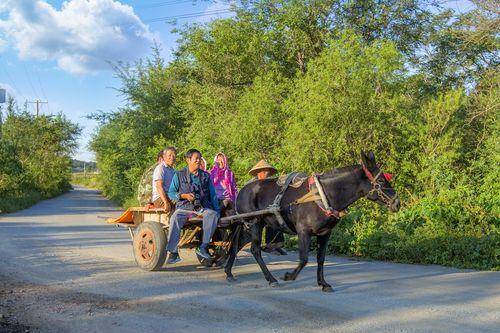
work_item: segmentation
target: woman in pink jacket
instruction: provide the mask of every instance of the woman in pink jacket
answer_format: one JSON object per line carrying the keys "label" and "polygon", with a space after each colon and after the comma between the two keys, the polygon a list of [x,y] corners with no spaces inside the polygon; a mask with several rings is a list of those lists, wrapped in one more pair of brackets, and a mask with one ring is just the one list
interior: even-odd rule
{"label": "woman in pink jacket", "polygon": [[216,154],[214,161],[214,166],[210,171],[210,175],[216,191],[219,200],[221,204],[220,206],[222,210],[226,210],[233,209],[237,193],[237,188],[235,179],[234,174],[227,163],[227,159],[226,155],[221,152]]}

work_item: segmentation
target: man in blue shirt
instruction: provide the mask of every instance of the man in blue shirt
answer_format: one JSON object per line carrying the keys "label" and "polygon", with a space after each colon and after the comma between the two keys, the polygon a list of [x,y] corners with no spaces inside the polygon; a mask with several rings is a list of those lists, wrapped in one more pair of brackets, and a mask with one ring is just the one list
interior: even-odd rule
{"label": "man in blue shirt", "polygon": [[173,147],[168,147],[163,150],[158,160],[158,164],[154,170],[152,183],[152,201],[155,208],[163,208],[168,213],[171,209],[171,203],[167,195],[171,182],[176,171],[173,167],[176,160],[176,149]]}
{"label": "man in blue shirt", "polygon": [[[181,229],[188,219],[193,214],[202,216],[203,220],[203,235],[202,244],[195,252],[200,256],[210,260],[211,257],[207,250],[210,241],[216,229],[218,220],[220,215],[220,210],[218,200],[215,189],[208,173],[200,169],[201,153],[195,149],[190,149],[185,155],[188,166],[176,172],[172,180],[168,193],[169,198],[176,204],[176,210],[170,218],[170,223],[167,249],[169,256],[167,263],[175,263],[181,260],[178,253],[178,245]],[[196,211],[197,213],[190,213],[185,211]]]}

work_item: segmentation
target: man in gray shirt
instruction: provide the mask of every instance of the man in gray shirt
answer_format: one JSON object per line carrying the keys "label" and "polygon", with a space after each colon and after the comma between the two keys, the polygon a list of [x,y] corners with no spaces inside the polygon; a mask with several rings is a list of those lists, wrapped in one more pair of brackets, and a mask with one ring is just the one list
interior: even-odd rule
{"label": "man in gray shirt", "polygon": [[172,205],[167,195],[170,185],[174,176],[176,172],[173,167],[175,163],[176,157],[176,149],[173,147],[168,147],[164,149],[159,159],[159,163],[154,170],[153,174],[152,195],[152,201],[155,208],[163,208],[166,212],[170,212]]}

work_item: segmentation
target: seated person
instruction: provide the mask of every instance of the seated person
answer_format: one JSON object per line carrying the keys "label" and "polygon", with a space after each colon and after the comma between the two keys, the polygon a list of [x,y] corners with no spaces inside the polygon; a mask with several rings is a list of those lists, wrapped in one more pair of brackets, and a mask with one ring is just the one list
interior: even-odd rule
{"label": "seated person", "polygon": [[155,208],[163,208],[168,213],[171,209],[171,203],[167,195],[171,182],[176,171],[173,167],[176,159],[176,149],[173,147],[166,147],[158,156],[158,164],[155,168],[153,173],[152,196],[152,202]]}
{"label": "seated person", "polygon": [[276,174],[277,173],[277,169],[271,165],[266,162],[265,160],[260,160],[249,172],[249,174],[260,180],[268,178]]}
{"label": "seated person", "polygon": [[[263,251],[280,255],[286,255],[287,253],[282,248],[284,245],[284,236],[282,232],[266,226],[265,229],[265,240],[266,244]],[[265,179],[272,176],[277,173],[277,169],[275,168],[264,160],[260,160],[249,172],[249,174],[255,177],[259,180]]]}
{"label": "seated person", "polygon": [[[203,221],[203,235],[202,244],[195,252],[200,256],[209,260],[211,257],[207,250],[210,241],[216,229],[220,212],[218,201],[214,187],[207,172],[200,169],[201,153],[195,149],[190,149],[185,155],[188,166],[178,171],[174,176],[169,189],[168,194],[169,198],[176,204],[176,210],[170,218],[170,224],[167,249],[169,256],[167,263],[175,263],[181,260],[178,253],[178,246],[181,230],[183,226],[190,217],[194,215],[202,215]],[[196,210],[199,214],[186,212]]]}
{"label": "seated person", "polygon": [[221,209],[226,212],[233,210],[234,204],[236,198],[237,192],[237,188],[235,179],[234,174],[230,168],[227,162],[227,157],[221,152],[216,154],[214,161],[214,166],[210,171],[210,175],[216,191],[217,196]]}
{"label": "seated person", "polygon": [[200,169],[204,171],[207,171],[207,163],[206,161],[202,156],[200,164]]}

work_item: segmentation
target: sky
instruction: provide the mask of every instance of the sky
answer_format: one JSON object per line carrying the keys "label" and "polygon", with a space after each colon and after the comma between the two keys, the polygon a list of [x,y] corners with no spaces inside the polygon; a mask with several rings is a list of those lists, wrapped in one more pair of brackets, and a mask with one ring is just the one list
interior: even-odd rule
{"label": "sky", "polygon": [[[79,148],[74,157],[81,160],[93,160],[94,156],[88,149],[87,144],[98,123],[85,117],[98,110],[113,111],[123,104],[123,98],[114,88],[120,87],[120,82],[113,75],[109,61],[133,61],[148,55],[154,42],[160,44],[165,58],[170,59],[178,36],[171,33],[173,26],[162,19],[152,22],[148,20],[193,13],[215,13],[208,15],[177,19],[178,24],[198,22],[205,22],[216,17],[226,17],[231,14],[219,12],[227,9],[228,4],[203,1],[113,0],[0,0],[0,88],[6,88],[8,95],[13,95],[21,105],[25,100],[34,101],[38,99],[49,102],[41,106],[41,113],[50,114],[62,112],[71,120],[79,124],[83,129],[79,144]],[[35,105],[30,103],[29,108],[35,113]]]}
{"label": "sky", "polygon": [[[226,1],[190,0],[28,0],[0,0],[0,88],[6,89],[8,94],[15,97],[18,102],[41,100],[49,103],[41,105],[41,114],[63,113],[72,121],[79,124],[83,130],[75,158],[88,161],[95,159],[87,145],[97,126],[96,121],[88,120],[86,116],[97,111],[112,111],[123,105],[123,99],[114,88],[118,88],[121,84],[114,76],[109,62],[125,61],[132,62],[148,55],[154,42],[161,46],[163,57],[170,61],[178,35],[171,32],[173,25],[166,22],[172,16],[185,16],[177,19],[178,24],[204,22],[217,18],[231,16],[226,10],[229,6]],[[463,0],[455,0],[445,3],[447,7],[463,12],[471,7],[471,2]],[[29,108],[34,112],[35,104],[29,104]]]}

